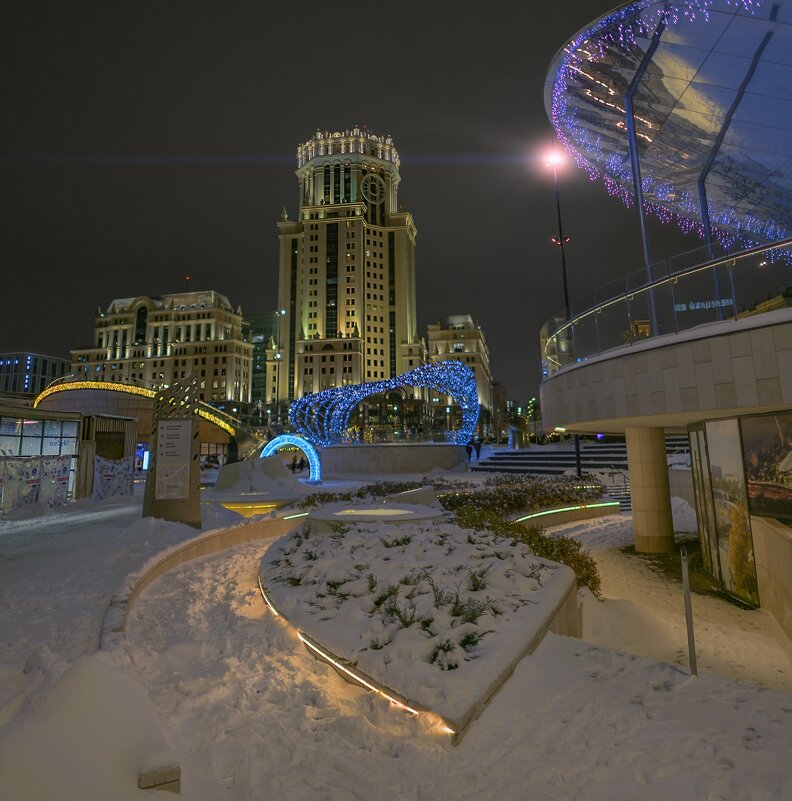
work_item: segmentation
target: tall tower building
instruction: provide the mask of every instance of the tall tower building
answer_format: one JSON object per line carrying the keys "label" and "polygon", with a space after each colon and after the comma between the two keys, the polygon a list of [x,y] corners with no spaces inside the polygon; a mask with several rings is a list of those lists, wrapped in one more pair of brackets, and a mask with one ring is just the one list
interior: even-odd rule
{"label": "tall tower building", "polygon": [[287,402],[312,392],[345,385],[387,379],[422,363],[424,347],[417,334],[415,271],[416,228],[411,214],[398,207],[399,157],[390,137],[377,136],[362,127],[340,132],[318,132],[297,149],[297,175],[299,190],[299,219],[291,222],[284,213],[278,225],[280,242],[279,273],[280,332],[278,342],[282,364],[277,373],[277,396],[268,400]]}

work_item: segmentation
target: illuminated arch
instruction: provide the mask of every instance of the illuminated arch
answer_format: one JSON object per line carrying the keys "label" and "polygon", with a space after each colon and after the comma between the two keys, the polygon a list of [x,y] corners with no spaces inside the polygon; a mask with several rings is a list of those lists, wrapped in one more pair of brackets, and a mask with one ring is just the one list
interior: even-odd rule
{"label": "illuminated arch", "polygon": [[315,447],[304,437],[290,434],[282,434],[269,441],[261,451],[260,458],[266,458],[271,456],[282,447],[287,446],[293,446],[298,448],[304,453],[308,460],[310,472],[309,477],[309,481],[317,483],[321,483],[321,463],[319,454]]}
{"label": "illuminated arch", "polygon": [[[133,384],[100,381],[82,380],[53,383],[38,395],[34,401],[34,409],[46,398],[57,393],[77,390],[94,391],[102,391],[131,394],[152,400],[156,398],[157,392],[149,388]],[[203,402],[199,402],[195,412],[198,416],[222,429],[232,437],[236,437],[238,433],[229,416]]]}
{"label": "illuminated arch", "polygon": [[445,360],[421,366],[388,380],[338,387],[307,395],[293,402],[289,408],[291,426],[312,442],[322,446],[327,446],[340,443],[349,425],[349,418],[354,408],[367,397],[405,387],[426,387],[453,398],[462,410],[462,426],[460,430],[448,433],[450,443],[466,444],[473,436],[480,412],[475,374],[471,368],[457,360]]}

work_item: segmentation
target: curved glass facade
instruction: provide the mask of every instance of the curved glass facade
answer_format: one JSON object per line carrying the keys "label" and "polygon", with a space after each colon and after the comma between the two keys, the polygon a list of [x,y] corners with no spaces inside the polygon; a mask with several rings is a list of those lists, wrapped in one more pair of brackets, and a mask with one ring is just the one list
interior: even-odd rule
{"label": "curved glass facade", "polygon": [[704,234],[708,216],[713,237],[726,245],[772,242],[792,235],[792,2],[788,0],[687,0],[668,4],[643,0],[620,6],[575,35],[555,57],[549,73],[545,97],[547,109],[560,141],[590,175],[602,178],[610,192],[631,204],[635,193],[628,138],[629,123],[634,123],[634,139],[646,209],[666,220],[675,219],[683,228]]}

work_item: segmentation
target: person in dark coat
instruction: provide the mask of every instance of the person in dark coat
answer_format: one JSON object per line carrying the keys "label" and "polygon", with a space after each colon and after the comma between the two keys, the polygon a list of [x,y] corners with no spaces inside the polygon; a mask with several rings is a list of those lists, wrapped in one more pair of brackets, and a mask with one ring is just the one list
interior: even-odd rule
{"label": "person in dark coat", "polygon": [[473,442],[474,441],[470,440],[465,447],[466,452],[467,456],[467,461],[470,462],[473,449]]}
{"label": "person in dark coat", "polygon": [[480,461],[480,455],[482,446],[482,442],[479,438],[475,438],[474,445],[476,456],[477,461]]}

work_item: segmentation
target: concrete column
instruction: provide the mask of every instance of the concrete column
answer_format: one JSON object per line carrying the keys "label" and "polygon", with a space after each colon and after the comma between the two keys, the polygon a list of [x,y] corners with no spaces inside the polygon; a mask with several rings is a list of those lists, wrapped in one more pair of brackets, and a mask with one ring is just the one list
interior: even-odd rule
{"label": "concrete column", "polygon": [[629,474],[630,478],[635,545],[637,551],[648,553],[670,552],[673,548],[674,538],[664,434],[664,428],[626,428],[626,438]]}

